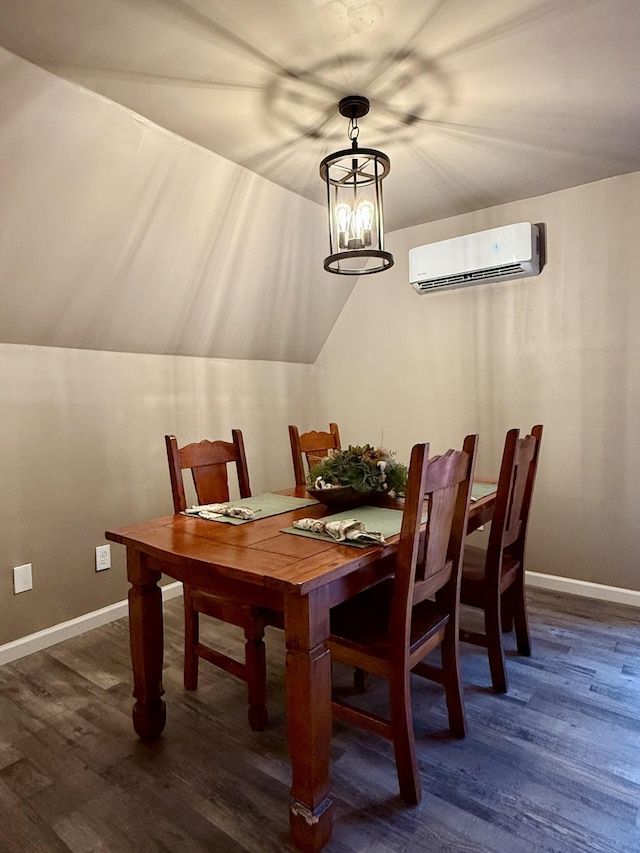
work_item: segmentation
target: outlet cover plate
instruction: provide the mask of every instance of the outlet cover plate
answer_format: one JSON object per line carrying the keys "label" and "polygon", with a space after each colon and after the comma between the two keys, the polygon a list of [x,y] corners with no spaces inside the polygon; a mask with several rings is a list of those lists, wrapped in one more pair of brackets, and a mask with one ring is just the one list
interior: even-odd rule
{"label": "outlet cover plate", "polygon": [[106,544],[96,547],[96,571],[98,572],[111,568],[111,562],[110,545]]}
{"label": "outlet cover plate", "polygon": [[32,564],[25,564],[14,568],[13,567],[14,583],[14,594],[16,594],[33,589],[32,572]]}

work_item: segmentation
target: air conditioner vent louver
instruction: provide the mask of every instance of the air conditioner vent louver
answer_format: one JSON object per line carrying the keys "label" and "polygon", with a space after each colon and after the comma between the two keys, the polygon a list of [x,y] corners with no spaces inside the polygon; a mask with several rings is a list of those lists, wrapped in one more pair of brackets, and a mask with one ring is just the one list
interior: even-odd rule
{"label": "air conditioner vent louver", "polygon": [[452,289],[477,284],[508,280],[536,275],[540,272],[539,227],[530,223],[519,223],[413,248],[409,252],[409,267],[410,281],[418,293],[425,293],[443,289]]}
{"label": "air conditioner vent louver", "polygon": [[431,289],[453,284],[470,284],[476,281],[481,281],[490,277],[494,279],[507,277],[515,275],[523,274],[525,271],[522,264],[512,264],[501,267],[496,267],[479,270],[467,273],[454,275],[417,283],[421,290]]}

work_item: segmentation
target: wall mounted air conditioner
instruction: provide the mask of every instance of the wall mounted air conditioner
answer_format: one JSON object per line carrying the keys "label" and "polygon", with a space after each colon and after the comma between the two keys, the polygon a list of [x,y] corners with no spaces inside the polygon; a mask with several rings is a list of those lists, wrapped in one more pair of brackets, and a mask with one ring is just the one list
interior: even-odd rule
{"label": "wall mounted air conditioner", "polygon": [[541,268],[540,228],[526,221],[421,246],[409,250],[409,274],[411,283],[419,294],[445,289],[452,289],[476,284],[494,282],[537,275]]}

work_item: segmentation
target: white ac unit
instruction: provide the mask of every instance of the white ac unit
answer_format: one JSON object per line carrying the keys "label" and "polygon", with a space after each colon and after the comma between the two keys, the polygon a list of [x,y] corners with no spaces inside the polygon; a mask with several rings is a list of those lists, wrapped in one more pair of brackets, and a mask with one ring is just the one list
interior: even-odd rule
{"label": "white ac unit", "polygon": [[540,271],[540,235],[538,226],[527,222],[521,222],[421,246],[409,250],[409,274],[411,283],[419,294],[445,289],[452,289],[482,283],[494,282],[537,275]]}

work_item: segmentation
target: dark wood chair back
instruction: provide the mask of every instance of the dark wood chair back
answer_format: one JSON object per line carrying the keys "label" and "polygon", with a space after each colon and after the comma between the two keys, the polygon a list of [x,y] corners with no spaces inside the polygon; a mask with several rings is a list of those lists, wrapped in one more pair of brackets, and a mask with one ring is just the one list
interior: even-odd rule
{"label": "dark wood chair back", "polygon": [[[268,713],[266,707],[266,662],[264,640],[265,624],[283,625],[281,613],[252,605],[231,595],[215,595],[184,584],[185,642],[184,683],[186,690],[196,690],[198,683],[199,659],[204,660],[247,682],[249,704],[248,719],[252,730],[263,730],[268,723]],[[191,469],[198,504],[223,503],[230,499],[228,472],[228,465],[236,464],[240,497],[251,497],[251,490],[242,434],[240,430],[233,429],[231,442],[204,440],[179,448],[176,437],[170,434],[165,437],[175,514],[187,509],[183,470]],[[202,614],[243,628],[245,643],[244,662],[200,641],[200,618]]]}
{"label": "dark wood chair back", "polygon": [[296,487],[306,485],[305,459],[309,470],[328,455],[329,451],[341,449],[340,437],[338,427],[335,423],[329,423],[329,432],[319,431],[311,431],[300,434],[297,427],[293,425],[289,425],[289,432]]}
{"label": "dark wood chair back", "polygon": [[[397,560],[390,627],[390,647],[401,654],[409,653],[408,637],[413,609],[417,604],[433,596],[445,586],[451,587],[445,600],[452,613],[455,609],[472,482],[477,436],[471,435],[466,437],[462,451],[450,450],[444,455],[429,459],[429,444],[414,445],[411,456],[402,528]],[[422,518],[426,499],[427,515],[426,531],[422,548],[420,548]]]}
{"label": "dark wood chair back", "polygon": [[203,440],[197,443],[192,443],[180,448],[174,435],[165,435],[174,506],[174,511],[178,513],[184,511],[187,507],[182,471],[191,468],[198,504],[229,501],[228,463],[236,464],[240,497],[251,497],[251,492],[243,439],[241,430],[232,429],[232,442]]}
{"label": "dark wood chair back", "polygon": [[525,590],[525,550],[527,530],[543,430],[542,425],[535,425],[528,436],[520,438],[518,429],[510,429],[506,435],[489,538],[486,550],[475,546],[467,546],[464,557],[461,585],[461,600],[463,604],[484,611],[484,632],[463,630],[460,635],[463,640],[487,648],[493,689],[497,692],[507,692],[508,682],[502,634],[515,629],[518,653],[524,656],[531,655],[531,649]]}
{"label": "dark wood chair back", "polygon": [[498,482],[495,506],[487,550],[487,574],[496,574],[499,570],[505,551],[513,560],[522,561],[526,539],[526,535],[543,429],[542,425],[535,425],[530,434],[520,439],[518,429],[512,429],[507,432]]}
{"label": "dark wood chair back", "polygon": [[[469,511],[469,502],[474,471],[477,436],[467,436],[461,451],[451,450],[441,456],[429,460],[429,444],[418,444],[412,450],[402,526],[393,579],[379,584],[334,608],[331,613],[331,632],[327,645],[334,659],[386,679],[389,684],[389,719],[335,696],[332,705],[334,716],[393,740],[401,797],[408,803],[419,803],[421,794],[412,718],[411,673],[434,680],[444,686],[451,732],[462,738],[466,731],[458,648],[460,571]],[[427,664],[424,658],[441,645],[441,666]],[[425,533],[421,530],[425,500],[428,513]]]}

